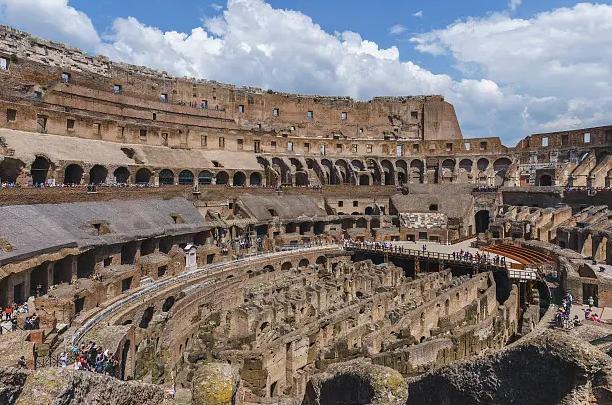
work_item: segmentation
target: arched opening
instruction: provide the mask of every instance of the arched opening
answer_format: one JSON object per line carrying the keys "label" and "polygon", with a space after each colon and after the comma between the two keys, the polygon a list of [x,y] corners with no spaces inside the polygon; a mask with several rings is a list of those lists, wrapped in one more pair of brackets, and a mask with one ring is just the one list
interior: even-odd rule
{"label": "arched opening", "polygon": [[368,175],[364,174],[363,174],[359,176],[359,185],[370,185],[370,178]]}
{"label": "arched opening", "polygon": [[296,178],[296,186],[308,186],[309,184],[308,175],[304,172],[297,172],[296,175],[295,180]]}
{"label": "arched opening", "polygon": [[351,161],[351,165],[358,171],[362,171],[365,170],[365,167],[362,161],[355,159]]}
{"label": "arched opening", "polygon": [[270,265],[266,265],[263,270],[265,271],[263,272],[267,272],[270,273],[275,271],[274,267]]}
{"label": "arched opening", "polygon": [[78,185],[81,183],[84,171],[82,167],[76,164],[71,164],[65,168],[64,175],[64,185]]}
{"label": "arched opening", "polygon": [[505,158],[500,158],[496,160],[493,165],[494,170],[495,174],[495,185],[500,186],[504,184],[507,176],[507,172],[509,168],[512,163],[510,159],[503,157]]}
{"label": "arched opening", "polygon": [[384,184],[387,185],[394,185],[395,183],[395,170],[392,163],[388,160],[384,160],[380,163],[383,169],[384,175]]}
{"label": "arched opening", "polygon": [[480,158],[477,162],[477,167],[479,171],[484,171],[488,168],[489,164],[489,160],[485,158]]}
{"label": "arched opening", "polygon": [[149,184],[152,176],[152,172],[149,170],[145,168],[140,168],[136,173],[135,180],[136,184],[142,185],[146,185]]}
{"label": "arched opening", "polygon": [[162,306],[162,312],[167,312],[171,309],[175,302],[175,300],[174,296],[169,296],[164,302]]}
{"label": "arched opening", "polygon": [[139,327],[143,329],[146,329],[149,325],[153,317],[154,312],[154,308],[152,307],[147,307],[143,313],[142,317],[139,323]]}
{"label": "arched opening", "polygon": [[370,172],[371,172],[372,176],[372,184],[376,185],[380,185],[382,182],[382,176],[380,168],[376,161],[373,159],[367,159],[366,162],[367,167]]}
{"label": "arched opening", "polygon": [[476,233],[482,233],[486,232],[489,228],[489,223],[490,215],[488,210],[479,210],[475,215],[475,219]]}
{"label": "arched opening", "polygon": [[19,160],[6,157],[4,159],[0,159],[0,181],[3,183],[16,183],[18,177],[22,169],[25,165]]}
{"label": "arched opening", "polygon": [[316,260],[315,264],[316,263],[318,265],[326,265],[327,261],[327,258],[324,256],[319,256]]}
{"label": "arched opening", "polygon": [[129,170],[125,167],[118,167],[113,173],[113,175],[117,184],[127,184],[130,175]]}
{"label": "arched opening", "polygon": [[221,171],[216,174],[216,184],[221,185],[227,185],[229,182],[229,177],[228,173],[224,171]]}
{"label": "arched opening", "polygon": [[452,159],[445,159],[442,163],[442,178],[443,182],[453,182],[454,178],[455,166],[455,161]]}
{"label": "arched opening", "polygon": [[323,222],[316,222],[314,226],[314,234],[317,235],[322,235],[325,231],[325,223]]}
{"label": "arched opening", "polygon": [[420,160],[413,160],[410,164],[410,182],[413,183],[423,183],[424,179],[424,165],[422,161]]}
{"label": "arched opening", "polygon": [[292,267],[292,263],[290,262],[284,262],[281,267],[281,270],[286,271],[290,270]]}
{"label": "arched opening", "polygon": [[291,174],[288,164],[280,158],[276,157],[272,159],[272,168],[280,175],[281,185],[291,185]]}
{"label": "arched opening", "polygon": [[50,167],[50,161],[46,158],[42,156],[37,156],[32,164],[31,169],[31,173],[32,181],[34,185],[42,185],[46,182],[48,174]]}
{"label": "arched opening", "polygon": [[408,179],[407,172],[408,174],[408,170],[407,163],[403,160],[398,160],[397,162],[396,160],[396,165],[398,181],[399,185],[403,185],[403,184],[407,183]]}
{"label": "arched opening", "polygon": [[300,268],[308,267],[310,263],[308,259],[304,258],[300,260],[298,266]]}
{"label": "arched opening", "polygon": [[167,169],[164,169],[160,171],[159,176],[159,184],[162,185],[173,185],[174,183],[174,174],[171,170]]}
{"label": "arched opening", "polygon": [[246,182],[246,175],[242,172],[239,171],[235,173],[233,177],[233,185],[236,186],[245,186]]}
{"label": "arched opening", "polygon": [[96,185],[105,183],[108,175],[108,171],[104,166],[98,165],[94,165],[91,169],[89,173],[89,183],[92,184]]}
{"label": "arched opening", "polygon": [[198,181],[200,185],[210,185],[212,182],[213,174],[209,171],[204,170],[206,171],[201,171],[198,176]]}
{"label": "arched opening", "polygon": [[367,228],[367,220],[364,218],[359,218],[356,222],[357,229],[358,228]]}
{"label": "arched opening", "polygon": [[367,215],[374,215],[374,211],[373,207],[366,207],[364,212],[366,216]]}
{"label": "arched opening", "polygon": [[249,182],[250,186],[254,186],[258,187],[262,185],[262,175],[258,172],[254,172],[250,174]]}
{"label": "arched opening", "polygon": [[538,186],[552,186],[553,184],[552,176],[548,174],[543,174],[539,177],[538,182]]}
{"label": "arched opening", "polygon": [[179,177],[178,179],[179,185],[193,185],[194,176],[192,172],[188,170],[184,170],[179,173]]}

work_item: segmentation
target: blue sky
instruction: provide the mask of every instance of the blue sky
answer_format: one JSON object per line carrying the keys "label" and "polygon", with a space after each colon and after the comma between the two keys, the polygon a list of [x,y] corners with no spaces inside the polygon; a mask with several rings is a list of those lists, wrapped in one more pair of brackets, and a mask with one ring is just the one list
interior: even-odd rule
{"label": "blue sky", "polygon": [[[458,20],[470,17],[484,16],[494,12],[509,11],[509,0],[471,0],[467,1],[447,0],[426,1],[422,0],[382,0],[376,3],[369,0],[273,0],[267,2],[277,8],[298,10],[309,16],[327,32],[342,31],[354,31],[384,47],[398,46],[402,60],[413,60],[428,69],[458,77],[458,72],[453,68],[452,59],[443,57],[435,57],[417,52],[408,40],[407,35],[389,35],[389,29],[396,25],[403,25],[406,34],[426,32],[444,27]],[[99,32],[104,34],[115,18],[133,16],[145,24],[157,27],[165,31],[173,30],[188,31],[201,24],[203,20],[219,14],[219,7],[225,7],[225,1],[195,0],[128,0],[121,2],[119,7],[117,0],[74,0],[69,3],[88,15]],[[511,12],[514,17],[526,18],[537,13],[559,7],[575,5],[577,1],[557,0],[550,1],[528,0]],[[413,16],[420,11],[421,17]]]}
{"label": "blue sky", "polygon": [[177,75],[193,76],[225,82],[307,94],[348,95],[361,100],[381,95],[442,94],[455,105],[465,136],[499,136],[510,146],[529,133],[612,124],[612,6],[609,2],[581,3],[574,1],[508,0],[439,1],[293,0],[126,0],[121,2],[106,0],[0,0],[0,21],[43,37],[64,42],[118,60],[165,70]]}

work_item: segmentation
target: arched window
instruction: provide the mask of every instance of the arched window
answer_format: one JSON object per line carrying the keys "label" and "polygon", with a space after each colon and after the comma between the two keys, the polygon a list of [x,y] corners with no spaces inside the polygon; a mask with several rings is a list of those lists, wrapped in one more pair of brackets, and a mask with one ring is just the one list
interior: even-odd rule
{"label": "arched window", "polygon": [[137,184],[149,184],[152,175],[151,171],[145,168],[140,168],[136,173],[135,180]]}
{"label": "arched window", "polygon": [[246,183],[246,175],[242,172],[239,171],[235,173],[233,177],[233,185],[236,186],[244,186]]}
{"label": "arched window", "polygon": [[108,170],[103,166],[99,165],[94,165],[90,171],[90,178],[89,183],[92,184],[102,184],[106,182],[106,179],[108,174]]}
{"label": "arched window", "polygon": [[42,156],[37,156],[31,167],[31,172],[32,180],[34,185],[44,184],[47,179],[48,172],[50,167],[50,161],[46,158]]}
{"label": "arched window", "polygon": [[220,185],[224,185],[228,184],[229,180],[229,176],[227,172],[223,171],[219,172],[218,172],[216,176],[216,184]]}
{"label": "arched window", "polygon": [[173,185],[174,183],[174,174],[170,169],[165,169],[159,172],[159,183],[162,185]]}
{"label": "arched window", "polygon": [[81,183],[84,171],[82,167],[76,164],[71,164],[65,168],[64,175],[64,185],[77,185]]}
{"label": "arched window", "polygon": [[212,182],[213,174],[209,171],[200,171],[198,178],[198,181],[200,185],[210,185]]}
{"label": "arched window", "polygon": [[182,185],[193,185],[193,182],[194,176],[192,172],[188,170],[184,170],[179,173],[179,184]]}
{"label": "arched window", "polygon": [[115,182],[119,184],[127,184],[130,175],[129,170],[125,167],[119,167],[114,171],[113,175],[115,179]]}
{"label": "arched window", "polygon": [[249,182],[251,186],[261,186],[262,184],[262,175],[258,172],[253,172],[250,176],[250,180]]}

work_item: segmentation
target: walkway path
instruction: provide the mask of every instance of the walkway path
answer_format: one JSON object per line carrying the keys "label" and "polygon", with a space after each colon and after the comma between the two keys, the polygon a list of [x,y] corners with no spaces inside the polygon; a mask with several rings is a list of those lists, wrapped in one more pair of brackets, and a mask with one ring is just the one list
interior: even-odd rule
{"label": "walkway path", "polygon": [[[477,252],[481,255],[488,254],[492,259],[495,255],[470,246],[472,242],[476,240],[476,238],[471,238],[473,239],[466,240],[456,244],[448,245],[437,243],[436,242],[422,241],[412,242],[408,241],[390,242],[394,245],[402,246],[408,249],[415,249],[422,250],[422,245],[426,246],[427,251],[440,253],[451,254],[454,252],[467,251],[475,255]],[[510,263],[518,263],[518,262],[507,257],[505,262]]]}
{"label": "walkway path", "polygon": [[259,261],[265,261],[270,259],[298,253],[308,253],[339,249],[341,246],[332,244],[312,247],[308,248],[301,248],[290,250],[270,253],[254,254],[234,261],[217,263],[201,268],[183,273],[175,277],[155,281],[149,284],[140,287],[134,291],[130,291],[128,295],[117,300],[105,308],[99,311],[73,332],[72,343],[76,344],[91,330],[98,324],[108,319],[116,311],[128,305],[149,294],[157,292],[163,289],[181,284],[187,282],[196,282],[198,278],[204,277],[242,265],[248,264]]}

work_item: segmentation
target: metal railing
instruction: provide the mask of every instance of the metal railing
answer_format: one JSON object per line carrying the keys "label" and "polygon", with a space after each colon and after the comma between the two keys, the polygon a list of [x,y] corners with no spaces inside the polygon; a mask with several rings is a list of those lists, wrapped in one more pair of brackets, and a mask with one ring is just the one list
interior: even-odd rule
{"label": "metal railing", "polygon": [[132,292],[129,296],[116,301],[107,307],[98,312],[90,318],[74,332],[71,341],[73,345],[78,343],[83,337],[87,333],[103,320],[111,315],[116,311],[138,300],[142,297],[149,294],[154,293],[166,288],[180,284],[191,279],[200,276],[205,276],[212,275],[236,266],[246,263],[278,257],[285,255],[299,253],[308,253],[322,250],[337,249],[341,248],[340,245],[334,244],[325,245],[304,248],[302,247],[288,251],[282,251],[270,253],[263,252],[259,252],[246,255],[238,259],[228,262],[222,262],[185,272],[175,277],[163,280],[159,280],[151,284],[144,286],[141,290]]}
{"label": "metal railing", "polygon": [[344,249],[384,254],[390,254],[394,255],[428,259],[439,260],[446,262],[456,263],[466,265],[490,266],[496,268],[504,269],[507,267],[500,263],[496,263],[489,259],[485,259],[482,255],[478,260],[472,255],[471,259],[459,254],[452,255],[454,254],[427,251],[405,248],[402,246],[398,246],[392,245],[387,247],[379,245],[368,245],[361,243],[353,243],[351,244],[346,244]]}

